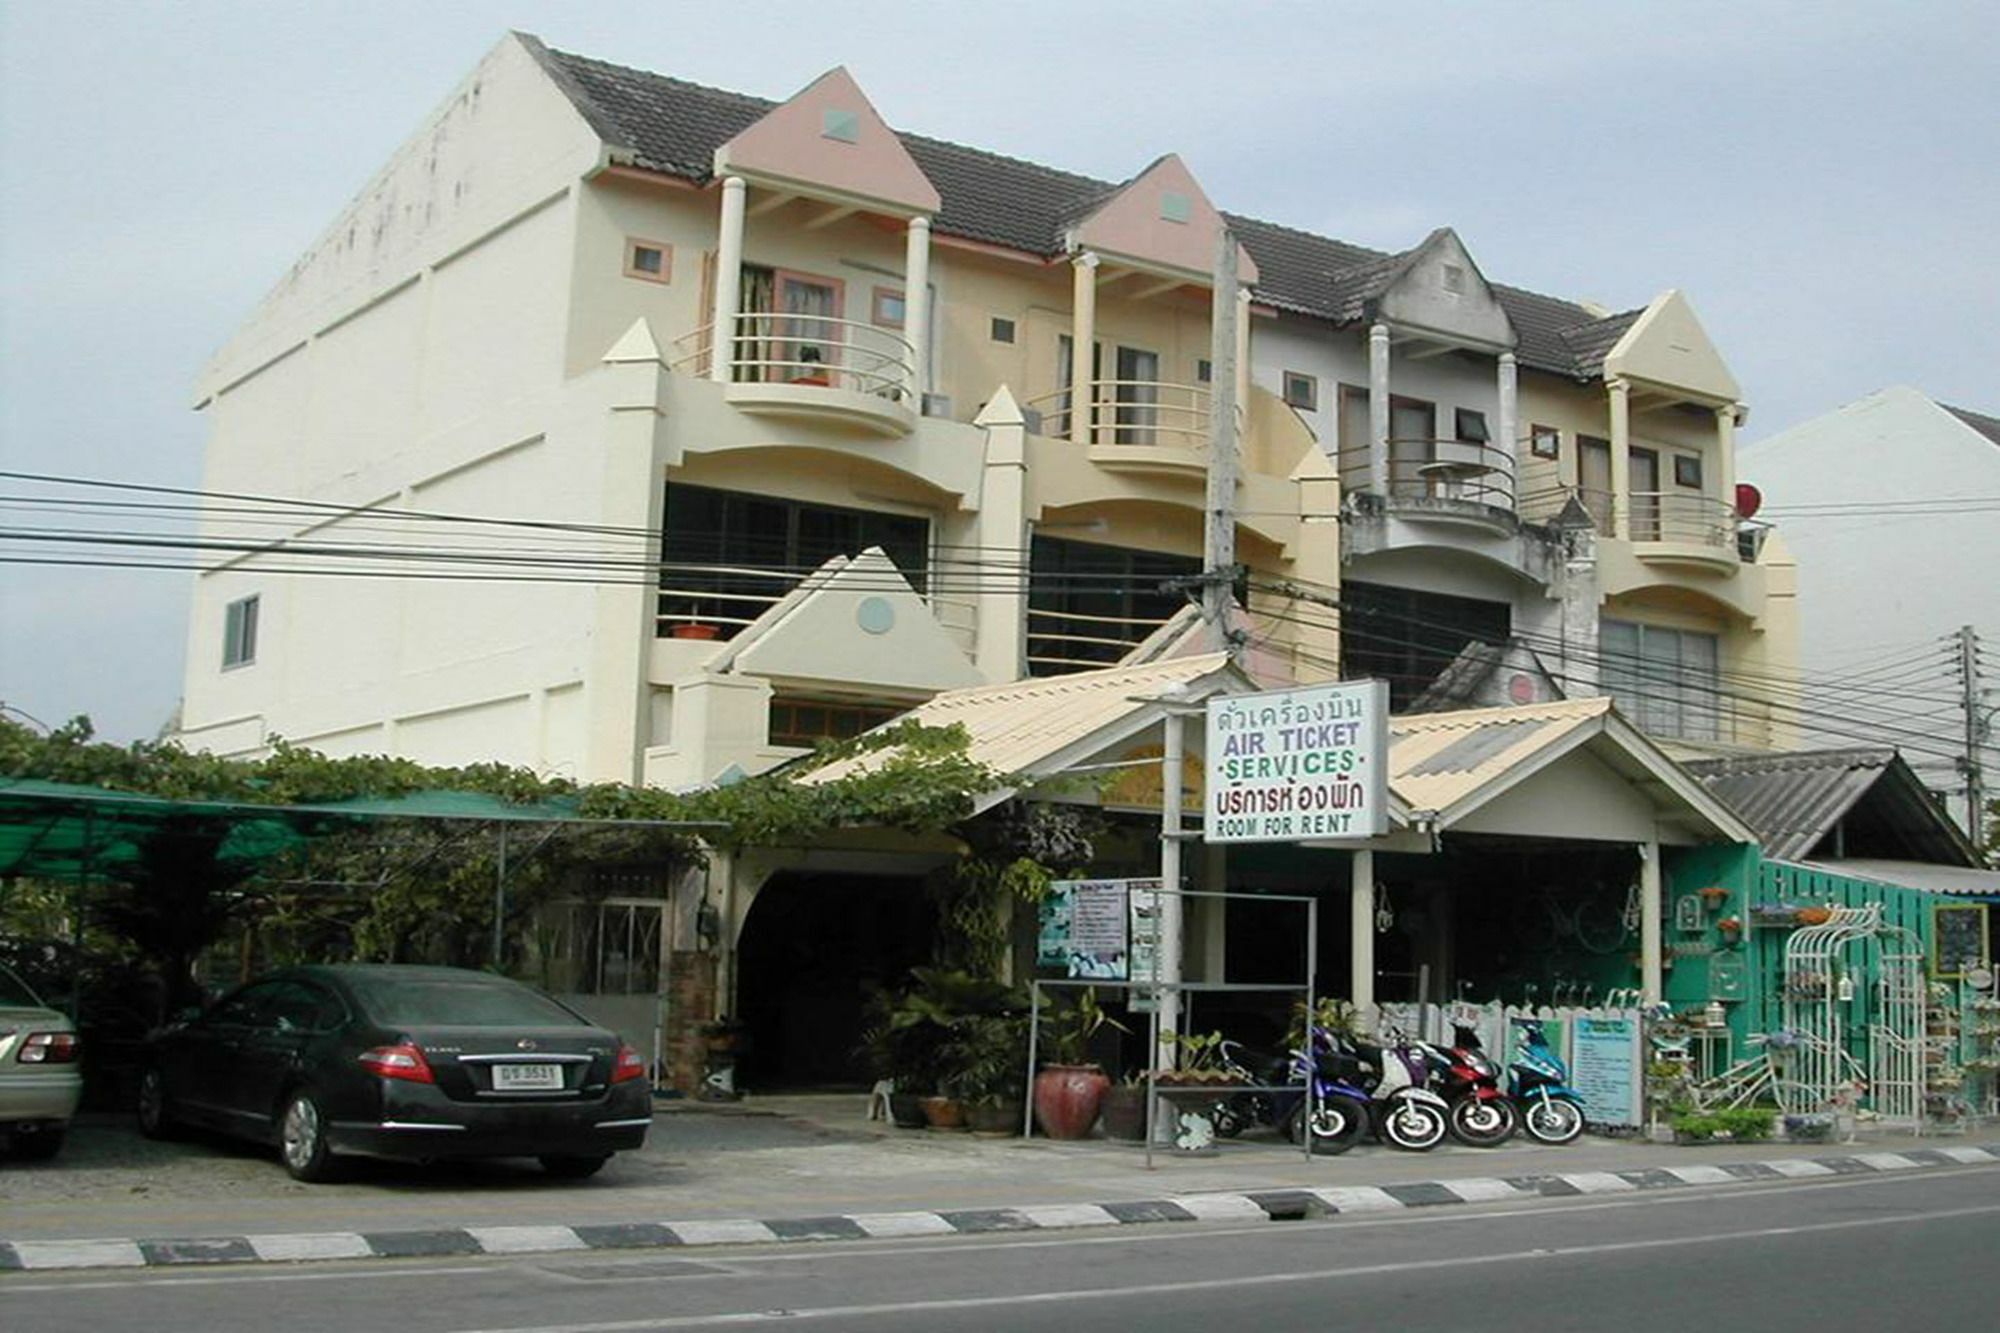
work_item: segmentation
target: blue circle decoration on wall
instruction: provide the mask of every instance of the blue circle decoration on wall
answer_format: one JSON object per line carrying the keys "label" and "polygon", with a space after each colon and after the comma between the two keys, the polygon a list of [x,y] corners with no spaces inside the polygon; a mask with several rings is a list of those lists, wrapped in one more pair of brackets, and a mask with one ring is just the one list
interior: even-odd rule
{"label": "blue circle decoration on wall", "polygon": [[862,600],[857,607],[856,616],[857,624],[864,632],[875,635],[885,634],[893,628],[895,621],[895,610],[891,602],[882,597],[872,596]]}

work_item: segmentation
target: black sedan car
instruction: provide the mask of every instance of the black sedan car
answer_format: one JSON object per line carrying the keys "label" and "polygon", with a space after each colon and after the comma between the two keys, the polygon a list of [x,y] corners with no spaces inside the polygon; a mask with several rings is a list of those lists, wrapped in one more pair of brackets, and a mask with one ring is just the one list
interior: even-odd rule
{"label": "black sedan car", "polygon": [[152,1037],[139,1091],[139,1127],[150,1137],[165,1137],[184,1124],[278,1145],[286,1170],[301,1181],[327,1180],[343,1154],[418,1160],[534,1156],[551,1175],[578,1179],[595,1173],[614,1152],[642,1147],[651,1119],[651,1094],[643,1058],[616,1036],[539,992],[501,977],[467,970],[397,965],[291,967],[269,974],[227,995],[197,1018],[164,1028]]}

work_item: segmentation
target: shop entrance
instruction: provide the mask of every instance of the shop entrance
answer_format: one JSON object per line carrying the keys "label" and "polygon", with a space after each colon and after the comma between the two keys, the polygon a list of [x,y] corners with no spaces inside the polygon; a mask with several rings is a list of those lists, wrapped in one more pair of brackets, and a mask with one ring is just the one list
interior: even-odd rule
{"label": "shop entrance", "polygon": [[1449,879],[1454,948],[1452,995],[1435,994],[1430,998],[1502,998],[1511,1003],[1588,1005],[1602,1000],[1608,992],[1637,985],[1640,948],[1639,863],[1637,849],[1629,845],[1474,835],[1446,835],[1443,876]]}
{"label": "shop entrance", "polygon": [[854,1053],[861,1036],[865,998],[872,990],[903,985],[911,968],[930,960],[936,928],[936,914],[919,877],[781,873],[763,885],[748,915],[738,950],[737,1015],[746,1029],[736,1068],[736,1086],[755,1091],[866,1086],[868,1080]]}

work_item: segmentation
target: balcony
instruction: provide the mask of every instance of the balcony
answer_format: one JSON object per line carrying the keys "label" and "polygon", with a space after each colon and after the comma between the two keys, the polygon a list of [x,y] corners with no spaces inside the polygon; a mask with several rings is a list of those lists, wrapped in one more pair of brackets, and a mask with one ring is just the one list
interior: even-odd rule
{"label": "balcony", "polygon": [[1512,529],[1516,519],[1516,487],[1513,454],[1486,442],[1455,439],[1391,438],[1388,442],[1386,494],[1377,490],[1371,471],[1371,452],[1367,444],[1342,448],[1336,457],[1344,489],[1363,494],[1382,494],[1388,513],[1405,520],[1504,531]]}
{"label": "balcony", "polygon": [[[1073,425],[1081,425],[1090,461],[1108,469],[1187,476],[1206,476],[1210,425],[1210,390],[1205,386],[1146,380],[1096,380],[1086,383],[1083,405],[1072,408],[1072,391],[1061,389],[1029,400],[1024,406],[1041,415],[1040,433],[1054,439],[1074,438]],[[1072,421],[1072,410],[1087,414],[1082,423]]]}
{"label": "balcony", "polygon": [[805,576],[796,570],[713,565],[679,566],[667,562],[663,567],[655,618],[655,637],[705,642],[725,641],[733,638],[786,596]]}
{"label": "balcony", "polygon": [[[914,396],[916,356],[912,344],[896,331],[861,322],[814,314],[747,312],[737,316],[719,354],[727,356],[731,370],[725,384],[725,398],[745,412],[841,422],[884,436],[905,436],[915,429],[918,414]],[[675,341],[674,370],[708,376],[718,353],[714,326],[706,326]]]}
{"label": "balcony", "polygon": [[[1737,535],[1738,519],[1733,505],[1704,495],[1682,492],[1638,491],[1631,494],[1630,533],[1634,556],[1645,564],[1726,573],[1737,569],[1742,557]],[[1606,490],[1580,490],[1577,496],[1592,516],[1600,533],[1611,531],[1612,494]]]}

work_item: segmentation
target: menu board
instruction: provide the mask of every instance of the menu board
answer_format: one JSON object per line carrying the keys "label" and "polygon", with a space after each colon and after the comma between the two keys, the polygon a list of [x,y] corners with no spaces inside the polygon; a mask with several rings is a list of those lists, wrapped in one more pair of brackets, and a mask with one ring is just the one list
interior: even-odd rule
{"label": "menu board", "polygon": [[1983,903],[1942,903],[1933,905],[1933,975],[1939,978],[1959,978],[1971,969],[1987,965],[1989,961],[1987,945],[1987,905]]}
{"label": "menu board", "polygon": [[1640,1122],[1639,1042],[1636,1023],[1630,1018],[1598,1018],[1578,1016],[1574,1021],[1572,1035],[1572,1085],[1583,1097],[1587,1119],[1594,1124],[1637,1126]]}

